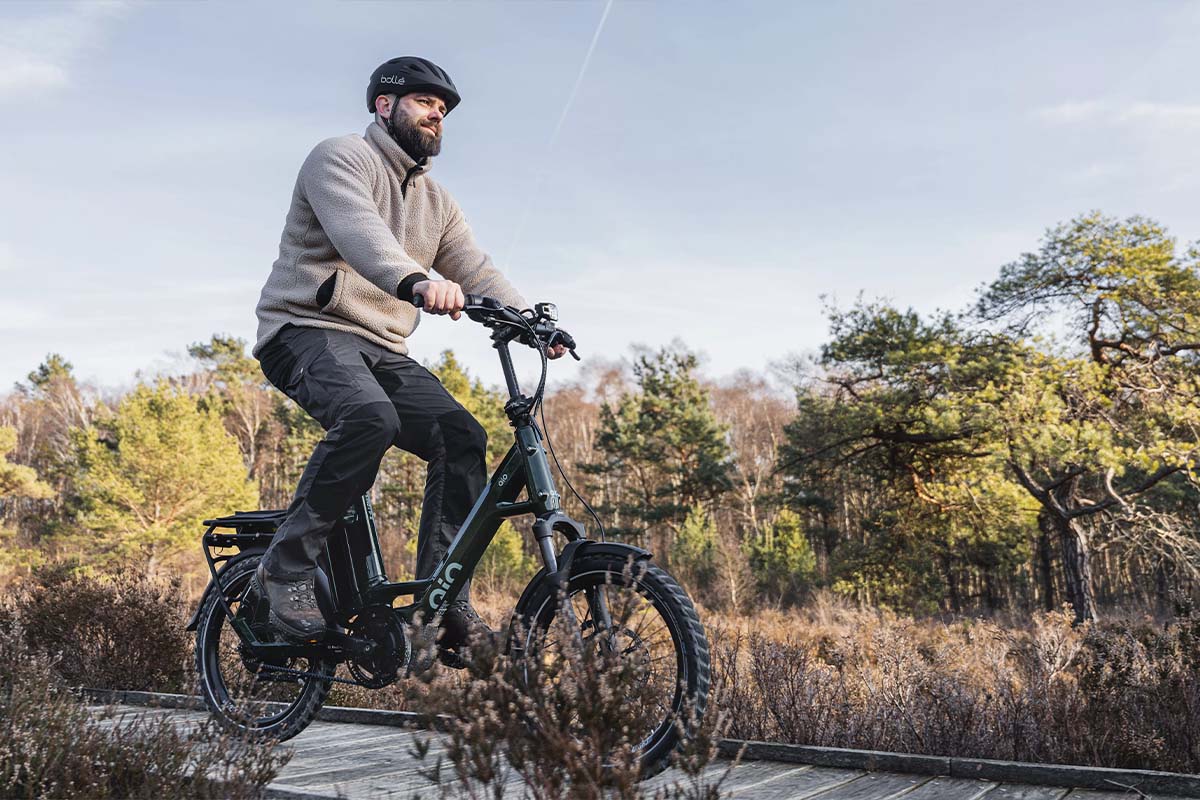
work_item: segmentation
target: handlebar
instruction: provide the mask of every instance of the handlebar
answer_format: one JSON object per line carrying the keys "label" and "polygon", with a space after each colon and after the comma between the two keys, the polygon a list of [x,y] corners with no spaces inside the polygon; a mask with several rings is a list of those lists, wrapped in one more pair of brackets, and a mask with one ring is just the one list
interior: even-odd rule
{"label": "handlebar", "polygon": [[[507,306],[498,299],[481,295],[465,294],[463,311],[471,319],[491,328],[507,328],[504,334],[493,334],[507,340],[518,339],[523,343],[540,350],[559,344],[564,345],[576,361],[581,360],[576,351],[576,342],[566,331],[558,328],[556,322],[556,314],[546,311],[554,307],[538,303],[537,310],[528,310],[529,316],[514,307]],[[424,297],[416,293],[411,300],[416,308],[424,308]]]}

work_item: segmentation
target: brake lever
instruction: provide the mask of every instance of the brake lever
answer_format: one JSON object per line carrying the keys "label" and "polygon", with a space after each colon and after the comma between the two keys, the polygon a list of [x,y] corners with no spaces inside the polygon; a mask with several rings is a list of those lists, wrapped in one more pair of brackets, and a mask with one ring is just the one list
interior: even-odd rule
{"label": "brake lever", "polygon": [[557,328],[554,333],[550,338],[548,345],[552,346],[556,344],[560,341],[567,349],[573,358],[577,361],[581,361],[580,357],[576,352],[576,344],[573,338],[567,332]]}

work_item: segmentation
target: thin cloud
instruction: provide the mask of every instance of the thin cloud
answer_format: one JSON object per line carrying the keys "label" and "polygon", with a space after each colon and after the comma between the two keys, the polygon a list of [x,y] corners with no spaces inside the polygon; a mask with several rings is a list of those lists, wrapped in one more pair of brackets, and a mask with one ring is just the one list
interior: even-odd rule
{"label": "thin cloud", "polygon": [[1055,124],[1070,124],[1093,119],[1104,111],[1104,104],[1097,101],[1085,101],[1081,102],[1067,102],[1043,109],[1039,109],[1036,113],[1040,119]]}
{"label": "thin cloud", "polygon": [[1161,128],[1200,127],[1200,104],[1175,103],[1137,102],[1120,103],[1090,100],[1086,101],[1070,101],[1037,110],[1034,114],[1040,119],[1053,125],[1068,125],[1084,123],[1107,122],[1111,124],[1141,125]]}
{"label": "thin cloud", "polygon": [[59,8],[52,13],[20,19],[8,19],[0,28],[0,97],[20,95],[35,91],[66,87],[70,84],[71,72],[80,58],[96,46],[109,22],[128,10],[130,4],[117,0],[86,1]]}
{"label": "thin cloud", "polygon": [[1121,121],[1147,121],[1169,125],[1184,125],[1191,126],[1200,125],[1200,104],[1139,103],[1135,103],[1121,112]]}

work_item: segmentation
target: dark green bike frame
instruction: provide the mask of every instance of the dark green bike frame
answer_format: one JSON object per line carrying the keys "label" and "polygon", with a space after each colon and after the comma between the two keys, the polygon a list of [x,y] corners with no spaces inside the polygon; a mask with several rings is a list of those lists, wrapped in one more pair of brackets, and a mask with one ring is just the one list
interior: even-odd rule
{"label": "dark green bike frame", "polygon": [[[325,542],[322,562],[335,624],[344,625],[366,606],[389,606],[409,625],[432,624],[460,594],[505,518],[534,514],[533,531],[547,575],[558,575],[559,566],[552,540],[555,531],[566,537],[571,556],[587,542],[584,527],[561,511],[561,500],[553,480],[541,433],[531,417],[535,401],[520,394],[508,343],[517,336],[504,329],[496,329],[492,337],[501,361],[509,397],[505,410],[513,426],[516,440],[476,501],[440,564],[430,578],[390,583],[385,574],[372,507],[366,494],[360,498]],[[210,526],[204,537],[205,554],[213,579],[207,591],[215,591],[240,640],[259,657],[307,655],[319,650],[352,656],[359,645],[344,635],[334,634],[318,645],[259,641],[247,620],[234,614],[219,587],[218,564],[237,556],[213,555],[212,550],[235,547],[244,552],[265,550],[284,512],[252,512],[205,522]],[[395,606],[396,599],[410,595],[416,599],[409,605]],[[195,629],[199,608],[187,628]],[[232,527],[237,533],[217,532]],[[639,558],[650,554],[639,550]],[[524,490],[527,499],[518,499]]]}

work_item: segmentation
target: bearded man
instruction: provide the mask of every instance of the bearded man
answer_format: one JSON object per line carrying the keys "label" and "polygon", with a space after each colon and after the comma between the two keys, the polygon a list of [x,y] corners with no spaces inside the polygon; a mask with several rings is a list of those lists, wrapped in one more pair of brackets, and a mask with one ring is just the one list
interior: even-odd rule
{"label": "bearded man", "polygon": [[[416,577],[430,577],[486,482],[486,434],[477,421],[446,391],[436,377],[407,355],[407,341],[420,320],[413,298],[420,295],[424,312],[460,318],[465,292],[490,296],[523,310],[528,304],[479,248],[458,204],[446,189],[428,177],[431,158],[440,154],[445,116],[461,101],[450,75],[427,59],[408,56],[389,60],[372,73],[365,100],[374,119],[364,134],[329,138],[316,146],[300,168],[275,262],[257,303],[258,335],[253,351],[267,379],[318,421],[327,433],[310,456],[284,520],[256,572],[257,587],[269,598],[271,624],[287,639],[319,642],[328,630],[315,596],[316,560],[324,541],[355,498],[371,488],[385,451],[396,445],[428,462],[416,560]],[[471,637],[492,633],[470,606],[467,590],[443,614],[439,646],[453,657]],[[566,349],[558,344],[547,355],[560,358]],[[461,657],[446,662],[461,666]]]}

